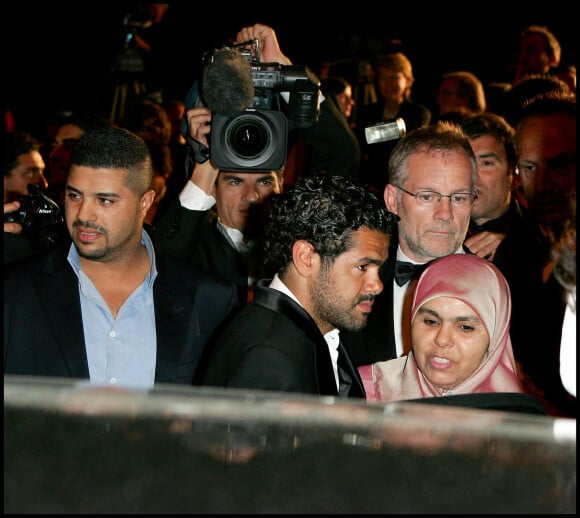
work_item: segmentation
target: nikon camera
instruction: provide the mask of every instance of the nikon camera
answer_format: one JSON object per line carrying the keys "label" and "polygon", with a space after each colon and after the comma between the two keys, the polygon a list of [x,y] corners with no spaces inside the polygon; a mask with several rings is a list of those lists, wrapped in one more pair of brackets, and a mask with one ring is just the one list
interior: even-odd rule
{"label": "nikon camera", "polygon": [[20,206],[18,210],[4,214],[4,222],[15,222],[22,225],[22,234],[28,236],[37,249],[47,249],[58,242],[65,234],[66,229],[63,216],[59,206],[56,202],[43,193],[42,186],[39,184],[28,184],[28,195],[24,195],[19,198]]}

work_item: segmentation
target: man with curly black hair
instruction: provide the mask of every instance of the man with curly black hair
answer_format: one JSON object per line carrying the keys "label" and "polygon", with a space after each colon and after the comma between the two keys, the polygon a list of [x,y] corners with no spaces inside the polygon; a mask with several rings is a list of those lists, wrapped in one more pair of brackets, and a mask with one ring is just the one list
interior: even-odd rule
{"label": "man with curly black hair", "polygon": [[321,174],[302,179],[286,192],[273,196],[265,226],[263,246],[266,265],[274,275],[272,279],[258,281],[253,300],[243,309],[224,331],[210,357],[202,382],[207,385],[360,398],[365,398],[365,393],[360,376],[340,342],[339,330],[357,331],[365,326],[375,298],[384,289],[378,271],[387,258],[390,237],[397,219],[376,195],[348,178]]}

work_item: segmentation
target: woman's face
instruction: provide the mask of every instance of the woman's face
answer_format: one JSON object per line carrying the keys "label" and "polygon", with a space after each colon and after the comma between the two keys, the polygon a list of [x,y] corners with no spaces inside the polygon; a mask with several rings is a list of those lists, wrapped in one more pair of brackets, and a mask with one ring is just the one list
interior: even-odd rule
{"label": "woman's face", "polygon": [[349,118],[352,112],[353,107],[355,102],[352,96],[352,89],[350,86],[346,86],[342,93],[336,95],[336,97],[339,107],[345,118]]}
{"label": "woman's face", "polygon": [[472,375],[487,355],[490,339],[489,334],[483,322],[471,307],[457,299],[449,297],[439,297],[423,304],[418,310],[412,323],[412,334],[413,352],[419,368],[425,376],[435,385],[443,389],[452,389]]}
{"label": "woman's face", "polygon": [[384,99],[402,103],[404,99],[407,88],[410,87],[410,83],[402,72],[393,69],[385,66],[379,66],[377,74],[377,85],[380,93]]}

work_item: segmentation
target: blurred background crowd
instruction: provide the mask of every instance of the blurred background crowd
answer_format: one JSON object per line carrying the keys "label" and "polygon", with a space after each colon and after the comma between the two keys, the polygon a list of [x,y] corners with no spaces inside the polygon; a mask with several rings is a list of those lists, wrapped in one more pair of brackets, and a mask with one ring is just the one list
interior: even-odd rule
{"label": "blurred background crowd", "polygon": [[[332,75],[342,75],[354,85],[356,94],[364,95],[364,85],[368,80],[366,64],[373,54],[401,48],[414,66],[413,100],[435,110],[435,93],[442,74],[454,70],[469,70],[485,85],[512,81],[516,72],[520,31],[529,24],[546,25],[558,38],[562,51],[561,66],[575,65],[577,59],[572,18],[565,8],[520,6],[497,2],[479,7],[456,9],[446,9],[428,4],[412,10],[404,6],[381,9],[353,4],[342,10],[337,6],[316,12],[307,3],[282,6],[240,4],[235,7],[212,3],[172,2],[156,32],[163,33],[162,49],[156,49],[163,54],[162,81],[167,97],[183,99],[200,70],[201,57],[204,52],[231,39],[239,27],[259,22],[275,28],[282,47],[294,63],[307,65],[317,73],[325,63],[332,64]],[[11,3],[4,11],[5,26],[12,29],[4,33],[6,73],[5,92],[7,102],[18,122],[29,130],[51,111],[63,107],[73,110],[94,111],[109,115],[117,84],[120,80],[119,59],[123,53],[127,33],[139,33],[138,23],[143,17],[143,3],[120,1],[106,4],[86,4],[42,3],[31,9],[28,4]]]}

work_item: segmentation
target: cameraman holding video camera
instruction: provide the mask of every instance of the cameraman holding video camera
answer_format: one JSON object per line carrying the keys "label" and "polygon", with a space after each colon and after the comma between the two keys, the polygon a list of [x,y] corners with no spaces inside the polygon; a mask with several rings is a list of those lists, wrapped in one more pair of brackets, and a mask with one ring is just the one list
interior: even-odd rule
{"label": "cameraman holding video camera", "polygon": [[[282,192],[284,180],[284,165],[274,170],[243,168],[233,170],[216,167],[210,155],[205,159],[198,149],[209,151],[212,119],[215,113],[209,107],[198,106],[187,109],[188,142],[198,148],[191,176],[179,195],[157,223],[155,233],[157,249],[162,253],[178,258],[192,267],[212,272],[237,284],[240,294],[240,301],[243,305],[251,296],[253,283],[264,274],[262,260],[257,253],[257,243],[262,231],[262,214],[266,203],[273,194]],[[350,131],[344,118],[332,103],[321,102],[319,119],[308,127],[297,130],[318,152],[303,175],[318,171],[345,176],[357,176],[359,156],[356,150],[350,153],[345,143],[350,137]],[[236,36],[235,45],[257,40],[261,51],[260,60],[265,63],[278,63],[284,66],[292,65],[290,59],[282,53],[273,29],[264,25],[256,24],[241,29]],[[238,89],[225,84],[235,96]],[[224,79],[232,75],[223,72]]]}

